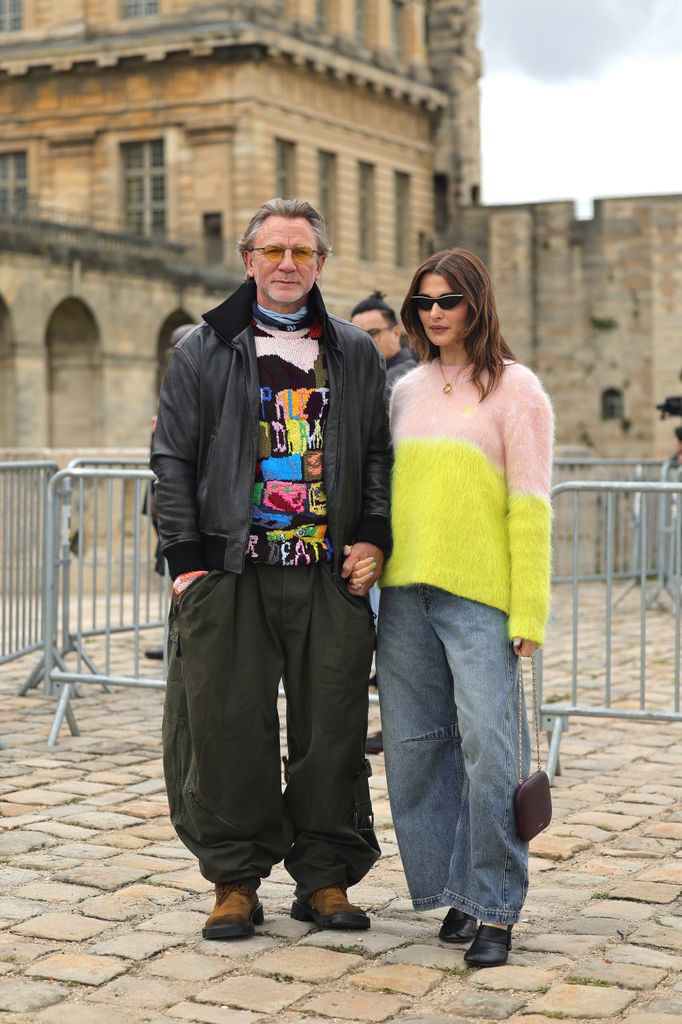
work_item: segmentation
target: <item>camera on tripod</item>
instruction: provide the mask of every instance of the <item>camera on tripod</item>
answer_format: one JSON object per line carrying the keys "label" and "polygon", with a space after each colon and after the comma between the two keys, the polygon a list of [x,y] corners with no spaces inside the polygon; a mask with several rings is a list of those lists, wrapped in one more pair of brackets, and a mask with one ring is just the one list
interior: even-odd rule
{"label": "camera on tripod", "polygon": [[668,416],[677,416],[682,417],[682,395],[676,396],[668,396],[663,402],[656,405],[656,408],[661,412],[661,419],[664,419]]}

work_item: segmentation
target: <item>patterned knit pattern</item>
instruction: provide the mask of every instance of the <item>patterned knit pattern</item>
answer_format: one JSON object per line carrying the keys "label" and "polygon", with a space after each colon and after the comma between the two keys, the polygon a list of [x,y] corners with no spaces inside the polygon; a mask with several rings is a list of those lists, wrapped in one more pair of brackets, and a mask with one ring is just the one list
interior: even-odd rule
{"label": "patterned knit pattern", "polygon": [[466,371],[458,381],[451,366],[443,368],[454,388],[449,396],[443,393],[443,377],[437,360],[413,370],[396,384],[391,405],[391,424],[395,453],[392,487],[393,552],[385,567],[381,587],[428,584],[465,598],[495,607],[509,614],[509,634],[543,643],[549,600],[551,528],[549,490],[551,481],[553,418],[550,403],[538,379],[529,369],[514,363],[507,365],[497,388],[482,402]]}
{"label": "patterned knit pattern", "polygon": [[327,501],[323,481],[324,432],[329,400],[328,380],[319,324],[292,333],[253,323],[258,365],[261,402],[259,424],[258,460],[252,494],[251,527],[246,557],[259,564],[295,566],[330,560],[333,551],[327,533]]}

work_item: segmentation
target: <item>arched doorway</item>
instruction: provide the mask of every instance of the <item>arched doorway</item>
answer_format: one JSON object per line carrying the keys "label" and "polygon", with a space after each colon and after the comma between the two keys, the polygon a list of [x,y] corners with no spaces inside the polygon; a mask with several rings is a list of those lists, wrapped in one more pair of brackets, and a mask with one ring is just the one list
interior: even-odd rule
{"label": "arched doorway", "polygon": [[156,395],[158,396],[162,380],[166,370],[170,353],[169,345],[174,331],[184,325],[190,326],[196,323],[191,314],[182,309],[177,309],[166,317],[159,331],[157,339],[157,364]]}
{"label": "arched doorway", "polygon": [[46,331],[46,341],[48,357],[49,439],[50,447],[92,447],[101,443],[102,405],[100,331],[94,316],[88,307],[79,299],[69,298],[61,302],[52,313]]}
{"label": "arched doorway", "polygon": [[0,447],[8,447],[15,444],[14,404],[13,332],[10,314],[6,304],[0,295]]}

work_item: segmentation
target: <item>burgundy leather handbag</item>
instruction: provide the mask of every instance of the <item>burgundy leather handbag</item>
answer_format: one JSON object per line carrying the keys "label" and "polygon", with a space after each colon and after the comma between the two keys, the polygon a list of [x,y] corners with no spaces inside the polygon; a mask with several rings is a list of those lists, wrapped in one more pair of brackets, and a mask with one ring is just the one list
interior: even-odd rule
{"label": "burgundy leather handbag", "polygon": [[535,660],[531,657],[531,667],[533,698],[533,710],[537,756],[537,769],[523,781],[522,756],[522,736],[523,678],[522,661],[519,657],[518,666],[519,783],[514,792],[514,809],[517,831],[522,840],[529,841],[550,825],[552,814],[552,804],[548,774],[542,769],[540,759],[539,722],[535,668]]}

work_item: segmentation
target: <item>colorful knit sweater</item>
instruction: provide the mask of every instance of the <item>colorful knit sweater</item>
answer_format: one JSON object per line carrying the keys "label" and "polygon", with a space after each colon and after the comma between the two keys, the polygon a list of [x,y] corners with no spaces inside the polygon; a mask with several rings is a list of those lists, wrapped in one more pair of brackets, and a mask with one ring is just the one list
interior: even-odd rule
{"label": "colorful knit sweater", "polygon": [[508,634],[543,643],[549,600],[551,521],[549,494],[552,461],[553,419],[550,403],[537,377],[528,369],[515,363],[507,364],[497,387],[483,402],[465,369],[457,383],[451,366],[444,369],[453,386],[452,394],[444,395],[440,363],[436,360],[409,373],[396,384],[391,403],[391,424],[395,453],[392,487],[392,523],[394,546],[381,581],[382,588],[424,583],[501,610],[509,615]]}
{"label": "colorful knit sweater", "polygon": [[328,379],[319,323],[294,331],[284,331],[253,322],[253,331],[257,357],[261,400],[259,422],[258,459],[252,493],[251,526],[246,555],[249,560],[261,564],[295,566],[330,560],[332,556],[327,520],[327,502],[323,479],[324,431],[329,405]]}

